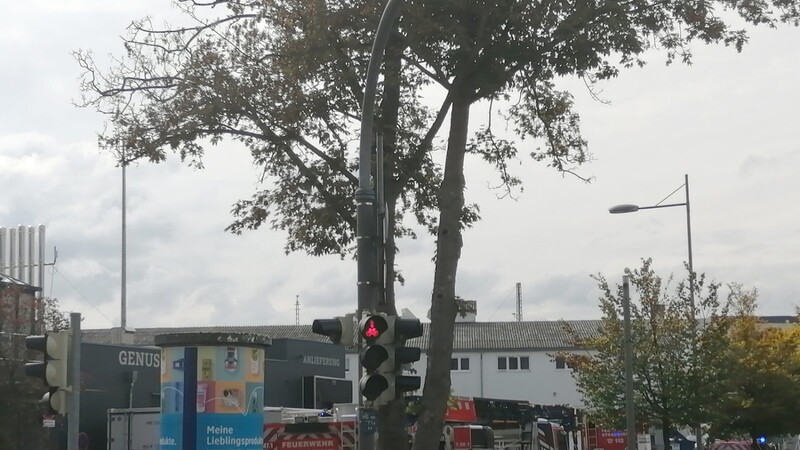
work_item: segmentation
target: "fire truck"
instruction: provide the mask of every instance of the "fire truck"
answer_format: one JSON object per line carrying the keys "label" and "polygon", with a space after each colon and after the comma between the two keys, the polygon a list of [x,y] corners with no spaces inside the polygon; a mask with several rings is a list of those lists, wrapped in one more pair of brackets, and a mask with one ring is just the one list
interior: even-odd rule
{"label": "fire truck", "polygon": [[599,428],[589,421],[581,410],[569,405],[550,405],[534,404],[528,401],[471,397],[455,397],[444,418],[447,425],[466,424],[474,424],[490,427],[493,433],[496,447],[500,448],[520,450],[625,450],[627,444],[624,431]]}
{"label": "fire truck", "polygon": [[[565,429],[561,422],[563,414],[546,414],[546,410],[539,411],[530,402],[524,401],[470,397],[455,397],[445,415],[445,423],[452,426],[459,426],[475,424],[490,430],[495,447],[511,449],[528,450],[583,450],[568,446]],[[548,416],[559,416],[557,421],[549,420]]]}
{"label": "fire truck", "polygon": [[[264,450],[312,449],[319,450],[356,450],[358,445],[358,433],[357,404],[336,404],[331,411],[291,408],[265,408],[264,443]],[[476,424],[466,424],[452,423],[444,427],[439,447],[440,450],[483,450],[494,449],[494,442],[491,428]],[[416,430],[413,426],[409,428],[410,439]]]}
{"label": "fire truck", "polygon": [[280,450],[303,449],[328,450],[356,450],[358,445],[357,434],[358,425],[356,405],[350,404],[335,405],[331,411],[296,408],[265,408],[264,419],[264,450]]}
{"label": "fire truck", "polygon": [[[293,408],[265,408],[264,443],[264,450],[316,449],[314,450],[356,450],[358,445],[358,432],[359,428],[357,404],[336,404],[330,411]],[[489,450],[495,448],[494,437],[491,427],[474,423],[460,423],[451,417],[450,423],[445,424],[439,446],[439,450]],[[414,424],[408,428],[409,438],[413,439],[416,428]]]}

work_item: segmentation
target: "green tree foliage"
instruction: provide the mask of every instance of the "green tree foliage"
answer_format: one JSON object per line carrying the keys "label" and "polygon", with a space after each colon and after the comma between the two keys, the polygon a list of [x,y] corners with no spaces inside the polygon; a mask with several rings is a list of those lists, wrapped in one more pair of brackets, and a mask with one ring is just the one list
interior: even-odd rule
{"label": "green tree foliage", "polygon": [[[644,427],[658,423],[667,431],[678,426],[710,421],[717,401],[724,392],[725,386],[718,380],[726,378],[728,368],[726,352],[731,321],[729,312],[737,297],[731,295],[724,302],[719,299],[719,285],[712,283],[706,284],[703,275],[694,284],[696,308],[692,309],[688,283],[680,282],[673,289],[657,275],[649,259],[636,271],[626,271],[631,285],[631,321],[634,362],[634,396],[638,427]],[[603,315],[597,337],[581,340],[572,332],[574,343],[586,351],[567,355],[567,359],[592,417],[605,426],[620,428],[625,427],[625,386],[623,348],[623,297],[621,284],[613,288],[601,274],[597,278],[601,292],[600,307]]]}
{"label": "green tree foliage", "polygon": [[[287,232],[286,251],[304,251],[312,255],[337,254],[344,256],[353,250],[356,224],[353,194],[357,186],[357,148],[364,75],[381,8],[379,3],[291,0],[254,2],[223,1],[203,2],[176,2],[186,23],[158,28],[148,19],[133,22],[125,39],[126,54],[107,70],[98,67],[91,52],[76,51],[76,58],[84,70],[82,103],[109,115],[110,126],[100,137],[101,145],[117,154],[122,165],[140,158],[160,163],[172,150],[191,166],[202,167],[206,148],[225,139],[238,142],[251,156],[262,177],[256,193],[232,206],[234,221],[227,230],[237,233],[264,225]],[[418,68],[401,62],[406,45],[395,35],[387,48],[376,128],[384,137],[386,180],[385,190],[387,231],[385,253],[388,280],[401,279],[394,274],[395,237],[415,235],[404,219],[408,214],[425,227],[435,228],[436,189],[442,174],[431,158],[432,144],[451,103],[447,97],[432,111],[422,105],[419,90],[430,82]],[[406,442],[401,420],[390,420],[397,434],[381,433],[390,442]],[[392,282],[386,284],[384,311],[395,313]],[[467,210],[462,218],[465,224],[478,219],[476,210]],[[402,419],[402,403],[394,407],[397,418]]]}
{"label": "green tree foliage", "polygon": [[[176,2],[187,24],[158,28],[148,19],[133,22],[125,39],[126,57],[108,71],[98,68],[91,52],[75,52],[84,71],[82,104],[108,114],[112,126],[99,136],[101,145],[116,152],[127,161],[144,159],[160,163],[171,149],[191,166],[202,167],[206,148],[227,139],[239,142],[251,153],[255,167],[262,172],[261,183],[252,198],[239,201],[232,208],[235,220],[228,229],[236,233],[266,225],[287,232],[286,251],[305,251],[313,255],[350,252],[355,232],[354,190],[357,185],[357,138],[364,77],[374,30],[380,14],[379,4],[293,0],[254,2],[218,1],[208,3]],[[419,89],[428,83],[418,70],[396,65],[381,86],[382,102],[394,104],[394,109],[383,108],[377,129],[385,135],[391,179],[387,202],[400,202],[398,223],[402,223],[402,213],[411,213],[424,224],[432,222],[433,194],[440,173],[428,155],[441,121],[419,103]],[[410,230],[397,225],[397,235],[411,234]],[[442,103],[442,116],[447,110],[448,101]]]}
{"label": "green tree foliage", "polygon": [[[732,10],[749,23],[773,26],[782,21],[798,24],[798,0],[736,1],[556,1],[412,0],[405,3],[402,18],[387,47],[377,126],[386,137],[389,184],[387,188],[387,268],[393,271],[394,237],[413,234],[404,218],[410,216],[437,235],[436,260],[431,313],[432,330],[424,396],[415,448],[426,449],[437,446],[450,385],[449,366],[454,318],[458,311],[456,284],[463,228],[478,219],[477,207],[464,201],[464,162],[467,155],[481,157],[497,168],[504,188],[513,189],[520,181],[508,168],[508,162],[520,154],[519,142],[525,142],[525,154],[568,173],[589,158],[570,94],[555,87],[558,76],[580,76],[591,82],[615,76],[622,68],[643,64],[642,53],[655,47],[665,50],[668,60],[690,61],[692,40],[740,47],[747,41],[746,32],[727,26],[719,11]],[[161,162],[171,149],[190,164],[200,167],[206,146],[230,138],[246,147],[263,176],[258,192],[234,205],[231,232],[266,225],[287,232],[287,251],[345,254],[351,249],[355,231],[352,195],[355,186],[356,126],[368,53],[383,4],[375,1],[265,0],[254,2],[216,0],[208,1],[176,1],[188,23],[156,29],[149,20],[134,22],[125,41],[126,54],[107,70],[100,70],[89,52],[76,53],[84,72],[84,103],[110,115],[111,124],[100,143],[119,152],[125,161],[142,158]],[[513,100],[502,116],[514,138],[499,138],[490,123],[468,138],[470,107],[481,100]],[[435,165],[431,156],[435,137],[449,110],[450,121],[443,166]],[[421,86],[442,87],[444,100],[430,111],[421,104]],[[389,292],[387,305],[393,311],[393,295]]]}
{"label": "green tree foliage", "polygon": [[27,358],[24,340],[25,336],[42,333],[46,330],[65,329],[68,323],[63,313],[58,310],[58,303],[56,299],[36,299],[33,295],[18,288],[0,286],[0,424],[0,448],[7,450],[26,450],[44,447],[46,432],[42,427],[41,417],[44,410],[39,401],[46,391],[40,381],[26,376],[24,372],[24,365]]}
{"label": "green tree foliage", "polygon": [[710,434],[719,437],[727,437],[748,435],[753,439],[760,435],[775,437],[780,435],[800,433],[800,424],[797,420],[800,415],[800,328],[799,324],[763,324],[749,312],[755,308],[756,292],[743,290],[737,286],[735,290],[745,308],[737,314],[737,318],[731,329],[731,343],[728,354],[731,369],[724,381],[726,389],[725,395],[719,396],[717,404],[717,416],[711,427]]}
{"label": "green tree foliage", "polygon": [[640,54],[654,47],[665,49],[669,63],[676,58],[688,63],[691,59],[690,42],[723,43],[740,49],[746,41],[746,32],[729,27],[717,13],[717,9],[733,9],[748,23],[773,25],[783,20],[796,24],[800,19],[799,2],[780,0],[755,4],[730,1],[711,2],[701,1],[652,2],[645,0],[597,2],[591,1],[557,2],[458,0],[427,1],[410,0],[399,27],[408,39],[411,62],[425,69],[453,97],[443,177],[438,193],[437,253],[431,312],[432,331],[428,354],[431,358],[426,380],[415,450],[431,448],[440,435],[445,401],[450,384],[448,359],[452,351],[453,322],[457,312],[456,283],[462,240],[465,177],[463,168],[467,153],[477,153],[497,166],[505,183],[513,187],[519,180],[508,173],[508,161],[519,153],[516,142],[496,138],[490,125],[483,128],[473,140],[467,139],[470,107],[479,100],[514,99],[505,116],[519,139],[537,141],[543,144],[529,155],[567,173],[588,159],[586,143],[581,136],[578,116],[572,107],[571,95],[555,88],[556,78],[560,76],[581,76],[591,81],[613,77],[623,68],[644,64]]}

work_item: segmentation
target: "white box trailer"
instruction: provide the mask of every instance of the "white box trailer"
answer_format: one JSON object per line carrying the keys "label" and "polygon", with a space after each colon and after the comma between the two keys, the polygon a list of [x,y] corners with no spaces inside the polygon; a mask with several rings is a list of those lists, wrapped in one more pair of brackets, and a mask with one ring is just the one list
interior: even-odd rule
{"label": "white box trailer", "polygon": [[[109,409],[107,415],[107,450],[159,450],[160,426],[160,408],[156,407],[148,408],[121,408]],[[323,410],[318,410],[299,408],[273,407],[264,407],[264,418],[266,424],[325,422],[333,422],[334,417],[319,417]],[[336,417],[342,420],[355,421],[355,405],[339,405],[335,408],[336,414],[343,414],[345,418]]]}
{"label": "white box trailer", "polygon": [[107,450],[159,450],[160,425],[160,408],[156,407],[148,408],[121,408],[108,410]]}

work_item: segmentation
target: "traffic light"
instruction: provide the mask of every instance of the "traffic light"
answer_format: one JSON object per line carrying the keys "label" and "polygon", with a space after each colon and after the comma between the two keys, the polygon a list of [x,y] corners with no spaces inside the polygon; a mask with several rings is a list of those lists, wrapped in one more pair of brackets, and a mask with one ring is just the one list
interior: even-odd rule
{"label": "traffic light", "polygon": [[373,401],[378,406],[380,397],[389,391],[390,381],[386,373],[394,368],[390,358],[393,353],[393,334],[389,328],[389,318],[384,315],[368,315],[359,322],[359,333],[365,344],[360,352],[360,361],[366,372],[359,383],[361,393],[369,401]]}
{"label": "traffic light", "polygon": [[25,345],[28,350],[39,351],[43,353],[43,361],[30,362],[25,364],[24,370],[26,375],[42,379],[45,386],[49,386],[49,392],[45,395],[45,399],[49,406],[51,414],[66,414],[68,407],[67,391],[70,391],[68,372],[70,349],[70,333],[67,329],[56,333],[37,336],[26,336]]}
{"label": "traffic light", "polygon": [[[406,340],[422,336],[423,332],[423,327],[419,319],[398,317],[395,321],[395,340],[400,347],[396,348],[395,360],[398,373],[401,371],[404,364],[409,364],[420,360],[422,350],[418,347],[405,347]],[[395,391],[399,394],[406,392],[418,390],[421,386],[421,380],[419,376],[415,376],[397,375],[395,379]]]}
{"label": "traffic light", "polygon": [[351,347],[355,345],[355,339],[354,334],[355,326],[354,322],[355,314],[348,314],[343,317],[337,317],[333,319],[318,319],[313,321],[312,326],[312,332],[316,334],[327,336],[335,344]]}
{"label": "traffic light", "polygon": [[366,316],[359,324],[359,334],[366,344],[360,353],[360,361],[366,372],[359,384],[362,395],[376,406],[384,405],[396,398],[398,394],[419,389],[420,385],[420,377],[400,375],[403,365],[420,360],[421,350],[417,348],[404,347],[405,339],[421,336],[422,332],[422,326],[418,319],[408,319],[382,314]]}

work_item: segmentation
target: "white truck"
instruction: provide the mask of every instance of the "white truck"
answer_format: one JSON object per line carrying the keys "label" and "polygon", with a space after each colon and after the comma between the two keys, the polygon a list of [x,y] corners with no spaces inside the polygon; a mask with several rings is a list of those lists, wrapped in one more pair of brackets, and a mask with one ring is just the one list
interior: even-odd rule
{"label": "white truck", "polygon": [[160,408],[156,407],[149,408],[121,408],[108,410],[107,433],[107,450],[159,450],[160,424]]}

